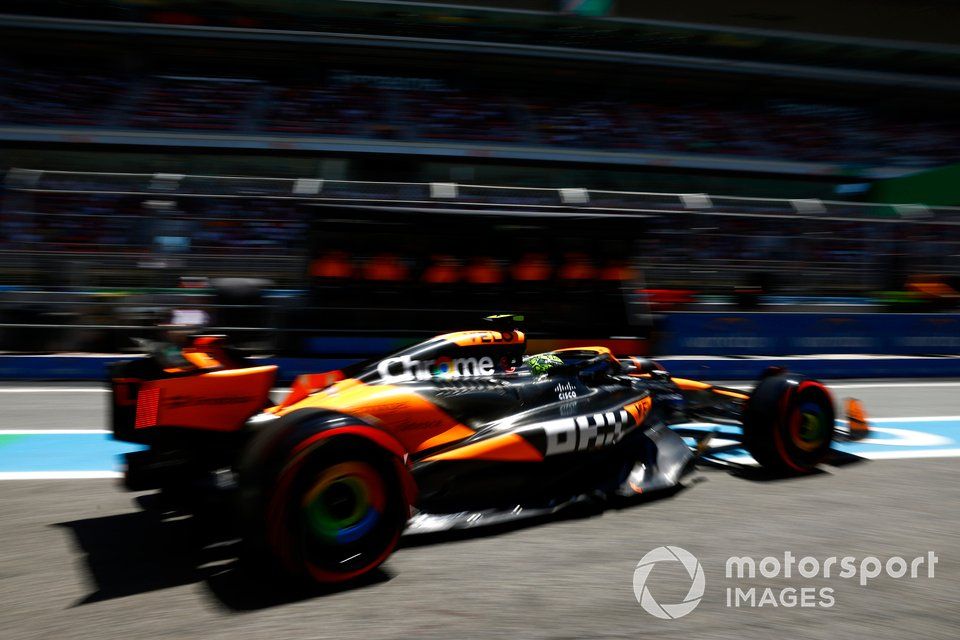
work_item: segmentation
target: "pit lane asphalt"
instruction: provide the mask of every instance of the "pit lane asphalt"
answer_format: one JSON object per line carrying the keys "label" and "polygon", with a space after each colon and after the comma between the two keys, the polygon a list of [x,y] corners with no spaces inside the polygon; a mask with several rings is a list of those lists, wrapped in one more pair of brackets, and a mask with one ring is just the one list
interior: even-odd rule
{"label": "pit lane asphalt", "polygon": [[[332,593],[309,593],[256,582],[233,570],[229,546],[199,551],[191,519],[161,523],[138,508],[133,495],[120,492],[113,480],[0,481],[0,638],[257,638],[593,638],[956,638],[960,623],[960,507],[960,458],[858,462],[825,468],[823,473],[799,479],[761,481],[734,476],[724,470],[702,469],[686,480],[686,488],[673,496],[589,517],[569,518],[485,535],[406,544],[367,585]],[[729,580],[723,574],[729,556],[782,556],[786,550],[797,556],[916,557],[934,550],[939,558],[934,578],[877,578],[865,586],[840,578]],[[694,554],[704,566],[707,591],[697,610],[679,620],[659,620],[644,612],[633,595],[632,578],[637,561],[659,545],[679,545]],[[0,429],[103,428],[106,397],[83,384],[0,386]],[[837,395],[863,398],[872,417],[960,415],[960,386],[923,386],[925,382],[903,380],[886,387],[838,388]],[[831,608],[727,608],[726,588],[833,587],[836,602]],[[680,602],[691,582],[677,564],[653,571],[650,589],[661,602]],[[26,391],[59,386],[61,393]]]}

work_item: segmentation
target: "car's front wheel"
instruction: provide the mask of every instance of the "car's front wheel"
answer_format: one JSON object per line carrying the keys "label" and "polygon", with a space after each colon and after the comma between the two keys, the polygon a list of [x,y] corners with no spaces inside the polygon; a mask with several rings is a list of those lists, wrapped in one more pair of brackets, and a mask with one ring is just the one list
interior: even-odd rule
{"label": "car's front wheel", "polygon": [[808,473],[824,460],[830,449],[835,429],[835,411],[830,393],[822,383],[793,374],[778,374],[762,380],[751,395],[744,412],[743,427],[745,448],[763,467],[777,473],[786,474]]}

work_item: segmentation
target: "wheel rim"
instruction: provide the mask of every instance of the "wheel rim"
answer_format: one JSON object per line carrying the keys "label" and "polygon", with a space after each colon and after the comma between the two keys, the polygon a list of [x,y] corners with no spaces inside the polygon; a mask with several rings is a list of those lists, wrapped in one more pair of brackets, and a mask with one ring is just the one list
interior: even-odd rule
{"label": "wheel rim", "polygon": [[792,443],[802,450],[808,452],[814,451],[822,445],[827,428],[822,408],[816,402],[805,402],[800,404],[793,413],[790,425]]}
{"label": "wheel rim", "polygon": [[374,468],[364,462],[345,462],[333,466],[323,472],[304,495],[302,507],[307,533],[325,544],[344,545],[361,539],[375,529],[384,512],[386,502],[383,481]]}

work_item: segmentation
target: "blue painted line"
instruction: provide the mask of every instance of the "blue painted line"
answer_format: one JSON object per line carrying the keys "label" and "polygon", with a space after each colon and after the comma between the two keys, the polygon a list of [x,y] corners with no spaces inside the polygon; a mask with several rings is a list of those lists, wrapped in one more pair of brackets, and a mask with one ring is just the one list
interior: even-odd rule
{"label": "blue painted line", "polygon": [[[868,437],[861,441],[845,442],[835,442],[833,448],[840,451],[868,458],[890,458],[935,457],[941,455],[960,456],[960,418],[928,419],[915,419],[911,418],[895,419],[886,418],[870,422],[871,431]],[[706,431],[721,430],[728,433],[740,434],[741,430],[737,427],[697,424],[684,427]],[[731,449],[718,457],[736,458],[748,455],[743,449]]]}
{"label": "blue painted line", "polygon": [[0,472],[85,471],[120,471],[120,458],[122,454],[144,449],[139,445],[116,441],[107,433],[49,434],[36,433],[11,435],[0,434]]}

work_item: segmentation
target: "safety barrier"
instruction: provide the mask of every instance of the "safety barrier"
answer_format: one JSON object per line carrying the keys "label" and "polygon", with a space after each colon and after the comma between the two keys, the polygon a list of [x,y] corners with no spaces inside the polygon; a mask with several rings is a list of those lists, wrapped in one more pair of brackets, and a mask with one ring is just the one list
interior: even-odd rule
{"label": "safety barrier", "polygon": [[[660,362],[675,376],[714,380],[753,380],[769,366],[779,366],[815,377],[827,379],[846,378],[909,378],[960,377],[960,357],[850,356],[824,357],[760,357],[744,358],[722,357],[677,357],[661,358]],[[86,355],[82,356],[0,356],[0,381],[105,381],[107,364],[132,357],[116,355]],[[264,364],[276,364],[280,367],[279,382],[286,385],[299,374],[322,372],[341,368],[357,361],[353,359],[316,358],[268,358],[263,360]]]}
{"label": "safety barrier", "polygon": [[657,352],[675,355],[747,355],[872,354],[911,355],[923,354],[960,355],[960,314],[934,313],[925,314],[915,313],[740,313],[692,312],[667,314]]}

